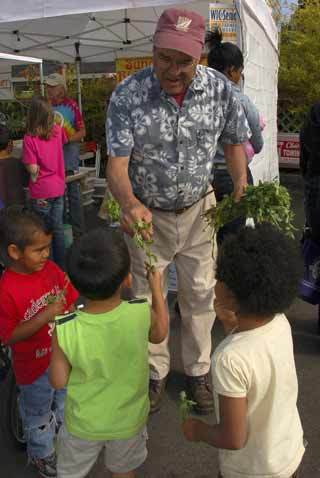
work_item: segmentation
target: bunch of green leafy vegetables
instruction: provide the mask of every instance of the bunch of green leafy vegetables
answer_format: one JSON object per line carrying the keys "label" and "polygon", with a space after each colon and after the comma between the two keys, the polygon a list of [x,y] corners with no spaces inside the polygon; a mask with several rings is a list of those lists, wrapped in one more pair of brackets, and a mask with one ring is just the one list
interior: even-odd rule
{"label": "bunch of green leafy vegetables", "polygon": [[[137,221],[132,224],[133,235],[133,239],[136,246],[141,249],[145,252],[146,258],[145,264],[147,271],[153,271],[158,259],[156,255],[152,253],[151,247],[153,243],[153,239],[145,239],[144,233],[150,233],[152,227],[152,223],[148,223],[144,221]],[[120,222],[121,210],[120,206],[117,201],[113,198],[109,198],[105,204],[109,217],[112,222]]]}
{"label": "bunch of green leafy vegetables", "polygon": [[257,186],[249,185],[245,189],[243,197],[236,203],[232,195],[226,196],[215,206],[206,211],[203,216],[208,225],[212,228],[212,235],[215,236],[219,229],[229,222],[237,218],[252,218],[255,224],[262,223],[270,223],[292,238],[295,229],[293,225],[293,213],[291,207],[291,198],[287,189],[276,181],[270,182],[260,182]]}

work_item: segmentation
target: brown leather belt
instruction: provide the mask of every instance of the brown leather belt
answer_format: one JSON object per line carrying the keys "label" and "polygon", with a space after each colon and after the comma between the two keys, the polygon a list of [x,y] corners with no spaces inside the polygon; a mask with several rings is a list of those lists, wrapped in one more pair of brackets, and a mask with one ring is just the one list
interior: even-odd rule
{"label": "brown leather belt", "polygon": [[161,212],[170,213],[178,215],[182,214],[192,207],[193,206],[198,202],[199,202],[199,200],[197,201],[191,205],[180,209],[172,210],[168,210],[155,207],[149,208],[152,210],[160,211]]}
{"label": "brown leather belt", "polygon": [[214,190],[212,189],[202,196],[202,197],[192,204],[183,208],[172,210],[163,209],[155,207],[151,207],[150,209],[162,212],[171,213],[178,215],[180,215],[182,214],[199,202],[203,199],[208,195],[214,192]]}

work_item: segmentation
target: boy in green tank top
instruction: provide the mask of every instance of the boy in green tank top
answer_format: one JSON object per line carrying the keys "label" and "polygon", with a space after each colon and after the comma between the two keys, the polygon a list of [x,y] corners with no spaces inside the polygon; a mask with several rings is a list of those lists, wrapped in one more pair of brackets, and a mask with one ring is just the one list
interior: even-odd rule
{"label": "boy in green tank top", "polygon": [[67,387],[65,410],[65,423],[60,431],[58,441],[58,478],[80,478],[86,476],[94,464],[101,450],[105,448],[105,465],[111,472],[113,478],[135,478],[135,469],[145,461],[147,455],[146,442],[147,437],[146,426],[149,410],[148,385],[149,381],[148,342],[161,343],[168,334],[168,311],[162,293],[161,276],[158,271],[149,273],[148,278],[152,294],[151,308],[145,300],[138,300],[126,302],[121,300],[121,288],[130,286],[130,259],[127,247],[121,234],[101,228],[90,232],[73,245],[67,258],[67,269],[71,282],[87,301],[83,309],[58,320],[53,340],[53,348],[50,369],[50,382],[55,389]]}

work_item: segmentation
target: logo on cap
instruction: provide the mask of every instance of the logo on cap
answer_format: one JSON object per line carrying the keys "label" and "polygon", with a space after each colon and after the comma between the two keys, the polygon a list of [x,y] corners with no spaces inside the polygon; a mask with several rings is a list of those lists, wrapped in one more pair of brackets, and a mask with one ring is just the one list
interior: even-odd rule
{"label": "logo on cap", "polygon": [[179,16],[176,24],[175,27],[177,30],[185,32],[188,32],[190,26],[193,20],[187,17],[183,17]]}

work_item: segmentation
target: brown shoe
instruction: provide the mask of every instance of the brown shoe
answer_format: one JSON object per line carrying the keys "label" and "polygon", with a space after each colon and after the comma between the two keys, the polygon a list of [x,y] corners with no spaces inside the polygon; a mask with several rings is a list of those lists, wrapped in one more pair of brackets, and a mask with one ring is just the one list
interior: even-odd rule
{"label": "brown shoe", "polygon": [[167,376],[163,379],[158,380],[152,379],[149,380],[149,391],[150,409],[150,413],[154,413],[160,409],[161,403],[163,396],[166,384]]}
{"label": "brown shoe", "polygon": [[212,387],[209,378],[209,374],[199,376],[187,376],[187,390],[188,398],[196,403],[194,409],[198,414],[202,415],[206,415],[212,413],[214,409],[214,403],[213,398]]}

